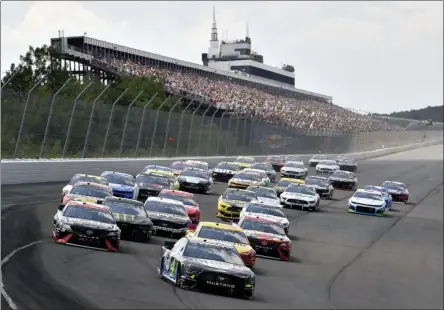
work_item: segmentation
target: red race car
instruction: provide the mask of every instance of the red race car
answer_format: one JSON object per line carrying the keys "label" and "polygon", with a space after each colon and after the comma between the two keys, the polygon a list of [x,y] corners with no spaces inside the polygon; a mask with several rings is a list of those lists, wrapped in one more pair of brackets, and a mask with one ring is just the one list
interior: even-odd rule
{"label": "red race car", "polygon": [[266,163],[272,165],[275,171],[280,172],[281,168],[285,165],[285,161],[284,157],[280,156],[268,156],[267,159],[262,163]]}
{"label": "red race car", "polygon": [[172,163],[169,168],[173,170],[175,176],[177,177],[181,172],[187,168],[190,168],[195,166],[191,163],[183,161],[176,161]]}
{"label": "red race car", "polygon": [[170,199],[179,201],[184,203],[188,216],[192,223],[189,227],[189,230],[195,230],[200,220],[200,211],[199,206],[195,199],[194,194],[182,191],[163,189],[157,197]]}
{"label": "red race car", "polygon": [[254,216],[246,216],[241,218],[237,224],[233,224],[243,229],[251,245],[258,255],[277,258],[283,261],[289,261],[291,252],[292,242],[287,236],[283,227],[279,222],[271,219],[266,219]]}

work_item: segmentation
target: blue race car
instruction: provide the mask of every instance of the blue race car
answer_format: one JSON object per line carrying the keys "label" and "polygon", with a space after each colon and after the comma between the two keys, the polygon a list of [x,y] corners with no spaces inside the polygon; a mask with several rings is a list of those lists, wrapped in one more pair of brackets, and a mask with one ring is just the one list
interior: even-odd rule
{"label": "blue race car", "polygon": [[110,171],[104,171],[100,176],[104,178],[108,181],[109,185],[112,189],[113,193],[113,196],[118,197],[130,199],[134,199],[135,187],[135,180],[133,176],[128,174],[118,172]]}
{"label": "blue race car", "polygon": [[368,185],[363,189],[367,190],[371,190],[380,192],[385,199],[386,203],[386,210],[391,210],[392,204],[392,197],[386,188],[380,186]]}

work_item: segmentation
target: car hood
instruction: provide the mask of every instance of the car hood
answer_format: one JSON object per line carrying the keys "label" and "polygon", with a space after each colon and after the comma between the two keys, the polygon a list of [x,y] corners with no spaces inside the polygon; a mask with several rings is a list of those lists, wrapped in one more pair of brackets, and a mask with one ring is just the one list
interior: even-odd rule
{"label": "car hood", "polygon": [[113,215],[117,223],[118,222],[123,222],[128,223],[139,224],[150,223],[151,221],[149,218],[145,217],[140,217],[136,215],[131,215],[123,213],[112,212]]}
{"label": "car hood", "polygon": [[148,189],[153,190],[160,191],[163,189],[169,189],[170,187],[171,186],[161,185],[152,183],[148,183],[141,182],[137,183],[136,182],[136,187],[144,189]]}
{"label": "car hood", "polygon": [[223,203],[233,206],[237,206],[242,207],[248,203],[249,203],[249,202],[237,200],[222,200]]}
{"label": "car hood", "polygon": [[109,183],[109,185],[113,190],[120,191],[126,191],[131,192],[129,191],[134,191],[134,187],[132,186],[125,185],[113,183]]}
{"label": "car hood", "polygon": [[314,195],[312,195],[297,193],[291,193],[285,192],[280,196],[283,198],[294,198],[308,200],[312,200],[318,198]]}
{"label": "car hood", "polygon": [[209,182],[209,180],[204,178],[197,177],[185,176],[179,176],[178,178],[178,182],[179,180],[183,180],[188,183],[196,183],[205,182]]}
{"label": "car hood", "polygon": [[336,169],[338,169],[341,168],[337,165],[324,165],[319,164],[315,167],[318,169],[319,168]]}
{"label": "car hood", "polygon": [[189,205],[185,205],[185,208],[187,212],[187,214],[193,214],[199,211],[199,208],[196,206]]}
{"label": "car hood", "polygon": [[216,173],[229,174],[234,174],[238,171],[226,169],[221,169],[217,168],[212,171]]}
{"label": "car hood", "polygon": [[403,190],[391,189],[387,188],[387,190],[389,193],[390,194],[402,194],[407,192],[407,190]]}
{"label": "car hood", "polygon": [[285,217],[280,217],[272,215],[259,213],[245,212],[244,216],[249,216],[262,218],[267,219],[271,219],[276,220],[282,223],[287,223],[289,222],[288,219],[284,218]]}
{"label": "car hood", "polygon": [[260,231],[248,230],[244,230],[248,238],[252,238],[255,239],[272,241],[277,242],[290,242],[290,239],[286,236],[269,233],[264,232]]}
{"label": "car hood", "polygon": [[210,271],[217,271],[222,272],[228,274],[232,274],[241,275],[247,277],[253,276],[252,271],[247,267],[242,265],[238,265],[225,262],[221,262],[212,260],[195,258],[188,257],[184,257],[184,264],[191,265],[194,267],[200,267]]}
{"label": "car hood", "polygon": [[347,166],[355,166],[358,164],[351,162],[338,162],[338,165]]}
{"label": "car hood", "polygon": [[329,186],[325,186],[313,184],[308,184],[306,185],[316,189],[328,190],[330,188],[330,184]]}
{"label": "car hood", "polygon": [[261,182],[262,181],[257,181],[241,179],[233,178],[229,181],[238,183],[243,184],[260,184]]}
{"label": "car hood", "polygon": [[[248,252],[252,250],[252,247],[248,244],[244,244],[231,242],[219,240],[216,241],[219,243],[228,246],[234,246],[238,252],[238,253],[242,255],[244,253]],[[198,237],[196,238],[203,239],[199,237]]]}
{"label": "car hood", "polygon": [[307,169],[303,168],[289,167],[285,167],[285,165],[281,170],[282,171],[286,171],[299,172],[303,172]]}
{"label": "car hood", "polygon": [[351,179],[339,177],[331,177],[330,176],[329,181],[333,181],[348,182],[354,182],[357,180],[355,179]]}
{"label": "car hood", "polygon": [[93,228],[100,229],[114,230],[115,226],[114,224],[105,223],[97,221],[68,217],[63,217],[63,222],[71,226],[76,225]]}
{"label": "car hood", "polygon": [[261,202],[268,204],[279,205],[280,205],[279,199],[277,198],[273,199],[275,198],[259,197],[258,196],[258,201]]}
{"label": "car hood", "polygon": [[156,212],[147,211],[148,216],[150,219],[165,220],[180,223],[184,223],[188,221],[190,221],[189,220],[188,216],[185,216],[168,213]]}
{"label": "car hood", "polygon": [[352,203],[355,203],[368,205],[375,206],[379,207],[380,206],[384,203],[385,203],[385,200],[379,200],[381,201],[371,199],[363,198],[356,198],[352,197],[351,200]]}
{"label": "car hood", "polygon": [[94,197],[90,196],[86,196],[73,194],[69,194],[67,197],[66,195],[67,201],[72,200],[74,200],[89,203],[95,203],[102,202],[105,200],[102,198]]}
{"label": "car hood", "polygon": [[234,162],[234,164],[238,165],[244,168],[247,168],[251,166],[253,164],[238,162]]}

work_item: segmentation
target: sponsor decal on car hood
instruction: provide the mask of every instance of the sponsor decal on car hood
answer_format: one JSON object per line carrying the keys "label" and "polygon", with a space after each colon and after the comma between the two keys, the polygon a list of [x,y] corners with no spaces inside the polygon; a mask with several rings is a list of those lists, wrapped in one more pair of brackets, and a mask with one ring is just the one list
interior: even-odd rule
{"label": "sponsor decal on car hood", "polygon": [[291,240],[287,237],[282,235],[273,234],[260,231],[248,230],[244,230],[247,237],[252,238],[269,241],[278,242],[288,242]]}
{"label": "sponsor decal on car hood", "polygon": [[71,194],[67,196],[67,201],[73,200],[88,203],[95,203],[103,201],[104,199],[96,197],[79,195],[73,194]]}
{"label": "sponsor decal on car hood", "polygon": [[318,169],[334,169],[338,170],[341,168],[337,165],[323,165],[319,164],[315,167]]}
{"label": "sponsor decal on car hood", "polygon": [[223,203],[233,206],[243,207],[245,204],[249,203],[249,202],[237,200],[223,200]]}
{"label": "sponsor decal on car hood", "polygon": [[364,198],[351,198],[351,202],[354,203],[366,205],[377,207],[381,206],[385,201],[386,200],[376,200]]}
{"label": "sponsor decal on car hood", "polygon": [[109,183],[109,186],[114,190],[119,191],[123,191],[130,192],[134,191],[134,187],[132,186],[125,185],[112,183]]}
{"label": "sponsor decal on car hood", "polygon": [[295,198],[307,200],[311,200],[316,199],[316,196],[312,195],[303,194],[299,193],[283,193],[283,196],[286,198]]}
{"label": "sponsor decal on car hood", "polygon": [[68,217],[63,217],[63,220],[66,224],[71,225],[80,225],[84,226],[97,228],[102,229],[110,229],[110,230],[114,228],[114,224],[110,224],[97,221]]}
{"label": "sponsor decal on car hood", "polygon": [[136,220],[137,218],[137,216],[136,215],[132,215],[123,213],[112,212],[113,215],[116,221],[123,222],[132,222]]}
{"label": "sponsor decal on car hood", "polygon": [[258,197],[258,201],[267,204],[277,205],[280,206],[280,203],[278,199],[263,197]]}
{"label": "sponsor decal on car hood", "polygon": [[217,173],[226,174],[235,174],[236,172],[237,171],[225,169],[219,169],[215,168],[213,172]]}
{"label": "sponsor decal on car hood", "polygon": [[256,213],[249,212],[245,212],[244,216],[256,216],[260,218],[271,219],[279,221],[279,222],[284,223],[288,222],[289,221],[285,218],[272,215],[268,214]]}
{"label": "sponsor decal on car hood", "polygon": [[338,177],[331,177],[330,176],[329,181],[345,182],[355,182],[355,179],[340,178]]}
{"label": "sponsor decal on car hood", "polygon": [[193,183],[197,184],[201,182],[208,182],[208,179],[206,179],[198,177],[181,176],[180,175],[179,180],[183,180],[188,183]]}
{"label": "sponsor decal on car hood", "polygon": [[184,257],[184,263],[194,264],[225,271],[230,272],[232,271],[241,273],[247,275],[251,275],[251,271],[248,267],[229,263],[205,259],[193,258],[188,257]]}
{"label": "sponsor decal on car hood", "polygon": [[283,167],[281,171],[282,172],[294,172],[301,173],[305,172],[305,169],[303,168],[299,168],[287,167]]}
{"label": "sponsor decal on car hood", "polygon": [[168,220],[177,222],[184,223],[188,221],[188,216],[185,216],[168,213],[156,212],[147,211],[148,217],[150,218],[162,220]]}

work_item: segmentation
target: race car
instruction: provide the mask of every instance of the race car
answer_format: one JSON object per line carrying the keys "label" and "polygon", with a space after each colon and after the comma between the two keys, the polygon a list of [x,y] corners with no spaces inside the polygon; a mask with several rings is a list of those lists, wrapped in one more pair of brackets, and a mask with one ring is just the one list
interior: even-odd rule
{"label": "race car", "polygon": [[281,202],[284,208],[287,207],[300,207],[302,210],[307,209],[310,211],[314,211],[319,209],[320,200],[320,196],[316,192],[314,188],[308,185],[302,184],[294,184],[287,187],[285,191],[280,195]]}
{"label": "race car", "polygon": [[275,220],[279,222],[284,228],[286,235],[289,231],[290,223],[288,220],[281,207],[278,207],[274,205],[271,205],[259,202],[250,202],[244,206],[240,215],[240,219],[246,216],[251,216],[269,219]]}
{"label": "race car", "polygon": [[163,171],[171,173],[175,174],[174,173],[174,172],[171,168],[157,165],[148,165],[147,164],[141,172],[142,173],[146,172],[145,173],[149,170]]}
{"label": "race car", "polygon": [[135,187],[135,178],[131,175],[123,173],[111,171],[105,171],[100,175],[109,181],[109,185],[113,191],[113,196],[118,197],[131,199],[134,197]]}
{"label": "race car", "polygon": [[391,196],[392,196],[392,200],[395,202],[402,202],[407,203],[409,198],[409,192],[405,184],[400,182],[390,181],[385,181],[379,186],[386,188]]}
{"label": "race car", "polygon": [[255,250],[251,247],[243,229],[229,224],[218,223],[214,222],[201,222],[196,228],[194,232],[189,232],[187,236],[192,236],[196,238],[211,240],[217,240],[224,243],[228,245],[233,245],[236,249],[243,260],[245,265],[250,268],[254,266],[256,259],[256,254]]}
{"label": "race car", "polygon": [[112,190],[110,186],[105,185],[96,183],[82,182],[77,182],[73,187],[68,194],[62,197],[61,204],[66,205],[69,201],[73,200],[92,203],[102,204],[106,197],[112,196]]}
{"label": "race car", "polygon": [[183,237],[192,223],[188,216],[187,212],[183,203],[176,200],[156,197],[149,197],[145,202],[144,206],[148,216],[153,223],[153,235],[165,235],[171,237]]}
{"label": "race car", "polygon": [[188,216],[192,223],[189,227],[189,230],[194,230],[200,220],[200,214],[201,214],[199,206],[195,199],[194,194],[182,191],[171,190],[163,189],[158,196],[159,198],[163,198],[175,200],[179,201],[183,203],[187,212]]}
{"label": "race car", "polygon": [[293,155],[287,155],[289,156],[285,156],[284,159],[285,163],[289,162],[293,162],[300,163],[304,165],[305,165],[303,161],[299,156]]}
{"label": "race car", "polygon": [[308,176],[305,180],[305,184],[313,187],[321,198],[332,199],[334,192],[334,187],[329,183],[327,178],[318,176]]}
{"label": "race car", "polygon": [[175,176],[178,176],[185,168],[189,168],[193,167],[193,165],[189,163],[182,161],[174,161],[170,166],[170,167],[174,172]]}
{"label": "race car", "polygon": [[386,202],[386,208],[387,210],[391,210],[392,204],[392,196],[391,196],[386,188],[380,186],[368,185],[363,188],[366,190],[371,190],[376,191],[381,193],[381,194],[384,198]]}
{"label": "race car", "polygon": [[121,231],[121,239],[141,241],[142,242],[150,241],[153,231],[153,223],[149,218],[142,202],[136,200],[114,197],[108,197],[104,199],[103,205],[109,208],[117,224]]}
{"label": "race car", "polygon": [[108,207],[96,204],[77,201],[70,201],[65,205],[60,205],[57,212],[54,217],[52,236],[55,242],[60,244],[77,245],[98,248],[114,252],[117,252],[119,248],[121,231],[116,222]]}
{"label": "race car", "polygon": [[295,162],[287,162],[282,168],[280,172],[282,178],[293,178],[304,179],[306,178],[308,174],[308,170],[303,163]]}
{"label": "race car", "polygon": [[196,168],[201,169],[208,171],[209,171],[209,164],[207,162],[194,160],[187,160],[186,163],[188,163],[192,165],[192,166]]}
{"label": "race car", "polygon": [[289,185],[294,184],[304,184],[305,182],[304,180],[300,179],[285,178],[281,178],[274,188],[278,197],[282,194]]}
{"label": "race car", "polygon": [[209,176],[208,171],[196,168],[187,168],[183,170],[177,178],[177,181],[179,185],[179,190],[193,190],[202,193],[206,193],[210,192],[213,184],[213,179]]}
{"label": "race car", "polygon": [[340,168],[339,165],[337,165],[336,161],[332,160],[322,160],[316,166],[316,174],[321,175],[330,175],[334,172],[341,169]]}
{"label": "race car", "polygon": [[75,184],[79,182],[83,182],[96,183],[105,185],[109,185],[107,180],[104,178],[99,176],[84,174],[77,174],[72,177],[72,178],[68,184],[62,189],[62,197],[70,192],[70,191]]}
{"label": "race car", "polygon": [[236,173],[228,182],[228,188],[236,188],[245,189],[250,186],[253,185],[265,186],[265,183],[263,179],[260,174],[256,173],[240,171],[240,172]]}
{"label": "race car", "polygon": [[271,181],[270,180],[266,172],[262,170],[254,169],[250,168],[246,168],[241,171],[246,172],[256,173],[260,175],[262,179],[262,181],[265,187],[268,187]]}
{"label": "race car", "polygon": [[357,172],[358,166],[354,159],[353,159],[350,157],[344,156],[342,156],[336,160],[337,163],[340,168],[340,170],[344,171]]}
{"label": "race car", "polygon": [[280,170],[283,166],[285,163],[284,157],[282,156],[269,156],[262,162],[264,163],[272,165],[273,169],[276,171],[280,171]]}
{"label": "race car", "polygon": [[359,188],[349,200],[348,212],[351,213],[363,214],[367,215],[380,216],[380,217],[384,216],[384,212],[386,211],[386,202],[384,198],[380,192],[368,190],[360,189]]}
{"label": "race car", "polygon": [[189,289],[195,289],[208,290],[212,292],[224,293],[237,297],[248,299],[252,299],[255,287],[255,275],[250,268],[246,267],[242,259],[233,245],[220,242],[213,240],[184,237],[175,243],[170,241],[164,241],[157,269],[158,275],[162,278],[178,287]]}
{"label": "race car", "polygon": [[174,173],[170,171],[166,171],[161,169],[149,169],[145,171],[144,170],[144,174],[148,174],[161,176],[166,177],[172,181],[173,182],[175,182],[175,175]]}
{"label": "race car", "polygon": [[158,196],[161,190],[166,189],[174,189],[174,185],[168,177],[161,175],[141,173],[137,175],[135,182],[135,186],[134,199],[144,202],[148,197]]}
{"label": "race car", "polygon": [[246,189],[248,190],[256,193],[259,202],[262,202],[268,204],[275,205],[279,207],[281,207],[279,198],[278,198],[275,190],[271,188],[264,187],[258,186],[251,186]]}
{"label": "race car", "polygon": [[323,160],[328,160],[328,156],[326,155],[316,154],[318,155],[314,155],[309,161],[310,168],[311,167],[315,167]]}
{"label": "race car", "polygon": [[214,180],[227,182],[230,179],[238,172],[242,170],[243,169],[239,166],[233,163],[229,162],[219,162],[213,170],[212,175],[212,177]]}
{"label": "race car", "polygon": [[248,216],[241,218],[237,224],[233,224],[243,229],[248,239],[250,244],[256,252],[257,255],[278,258],[283,261],[289,261],[291,252],[292,242],[287,236],[283,227],[279,221],[268,218],[262,218],[258,216]]}
{"label": "race car", "polygon": [[256,162],[255,158],[251,157],[246,157],[240,156],[239,158],[238,156],[234,162],[234,163],[242,167],[243,168],[248,168]]}
{"label": "race car", "polygon": [[256,193],[247,190],[233,189],[228,189],[218,198],[217,213],[217,217],[224,219],[231,220],[238,220],[242,209],[244,205],[252,201],[257,201],[258,199]]}
{"label": "race car", "polygon": [[273,167],[269,164],[263,163],[254,163],[249,169],[262,170],[266,172],[268,177],[270,180],[270,181],[274,183],[276,179],[276,172]]}
{"label": "race car", "polygon": [[328,179],[329,183],[336,189],[347,190],[356,190],[358,186],[358,180],[355,174],[352,172],[338,170],[332,173]]}

